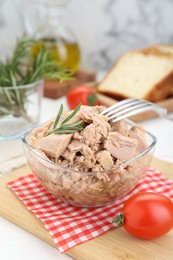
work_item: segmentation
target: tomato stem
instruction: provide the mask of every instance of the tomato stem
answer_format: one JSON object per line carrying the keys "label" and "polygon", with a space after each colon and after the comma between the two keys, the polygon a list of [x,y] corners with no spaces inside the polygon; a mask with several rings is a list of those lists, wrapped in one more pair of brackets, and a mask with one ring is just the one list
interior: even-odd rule
{"label": "tomato stem", "polygon": [[95,106],[97,101],[97,97],[95,93],[92,93],[88,95],[88,104],[91,106]]}
{"label": "tomato stem", "polygon": [[116,224],[116,227],[122,226],[122,225],[124,221],[124,213],[123,212],[119,212],[116,216],[114,220],[111,221]]}

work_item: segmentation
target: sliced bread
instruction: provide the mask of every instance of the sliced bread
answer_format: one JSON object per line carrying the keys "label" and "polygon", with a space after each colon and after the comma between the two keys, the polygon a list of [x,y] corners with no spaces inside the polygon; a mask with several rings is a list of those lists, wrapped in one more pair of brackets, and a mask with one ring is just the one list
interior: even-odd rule
{"label": "sliced bread", "polygon": [[[152,53],[156,55],[163,56],[167,56],[165,57],[172,59],[173,61],[173,45],[168,45],[164,44],[166,45],[156,45],[150,46],[150,47],[143,50],[144,53]],[[172,97],[173,95],[173,84],[172,84],[169,95],[168,96]]]}
{"label": "sliced bread", "polygon": [[166,45],[155,45],[149,46],[149,47],[142,50],[139,50],[145,53],[152,54],[150,53],[157,55],[166,56],[172,59],[173,59],[173,45],[168,45],[164,44]]}
{"label": "sliced bread", "polygon": [[150,51],[139,50],[135,51],[128,52],[121,56],[117,62],[113,66],[107,74],[103,79],[98,85],[98,92],[105,94],[120,100],[124,98],[135,97],[140,99],[144,99],[155,102],[163,99],[169,95],[171,87],[173,84],[173,59],[164,55],[158,55],[150,50]]}

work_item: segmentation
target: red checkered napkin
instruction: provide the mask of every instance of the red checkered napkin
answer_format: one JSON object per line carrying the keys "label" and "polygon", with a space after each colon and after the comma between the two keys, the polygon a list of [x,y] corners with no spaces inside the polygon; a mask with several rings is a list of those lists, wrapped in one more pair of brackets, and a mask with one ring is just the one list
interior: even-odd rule
{"label": "red checkered napkin", "polygon": [[32,174],[19,178],[7,184],[7,185],[18,197],[25,205],[37,218],[41,220],[43,224],[48,231],[58,248],[62,253],[77,245],[94,238],[104,233],[110,229],[115,228],[115,225],[111,223],[112,220],[122,207],[124,201],[137,192],[145,192],[143,191],[163,193],[173,199],[173,181],[166,179],[159,171],[150,168],[145,176],[127,196],[106,206],[98,208],[79,208],[71,206],[53,197],[40,183]]}

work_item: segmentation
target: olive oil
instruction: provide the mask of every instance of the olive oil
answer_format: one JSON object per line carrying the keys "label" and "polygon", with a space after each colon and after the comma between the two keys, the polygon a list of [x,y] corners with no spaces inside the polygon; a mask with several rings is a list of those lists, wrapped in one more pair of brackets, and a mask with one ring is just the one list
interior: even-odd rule
{"label": "olive oil", "polygon": [[60,66],[63,67],[71,69],[74,73],[75,72],[79,69],[80,63],[80,50],[78,44],[75,42],[68,42],[64,40],[60,39],[57,40],[52,38],[42,38],[35,43],[32,48],[32,54],[33,56],[37,54],[38,53],[40,49],[45,47],[49,49],[50,51],[50,57],[51,57],[60,63]]}

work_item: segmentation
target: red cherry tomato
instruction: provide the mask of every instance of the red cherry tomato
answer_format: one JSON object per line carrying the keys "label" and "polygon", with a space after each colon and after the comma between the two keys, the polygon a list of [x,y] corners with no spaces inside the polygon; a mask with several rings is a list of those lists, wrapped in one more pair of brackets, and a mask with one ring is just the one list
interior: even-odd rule
{"label": "red cherry tomato", "polygon": [[157,193],[148,192],[146,193],[139,193],[133,196],[125,202],[121,213],[116,218],[113,222],[115,222],[119,221],[123,223],[121,223],[127,231],[127,232],[136,237],[143,239],[152,239],[157,238],[165,234],[170,231],[173,227],[173,201],[167,197],[161,194]]}
{"label": "red cherry tomato", "polygon": [[74,109],[80,102],[83,105],[90,105],[92,106],[99,105],[95,91],[95,90],[90,87],[86,85],[82,85],[74,87],[68,91],[67,96],[67,102],[70,109]]}

